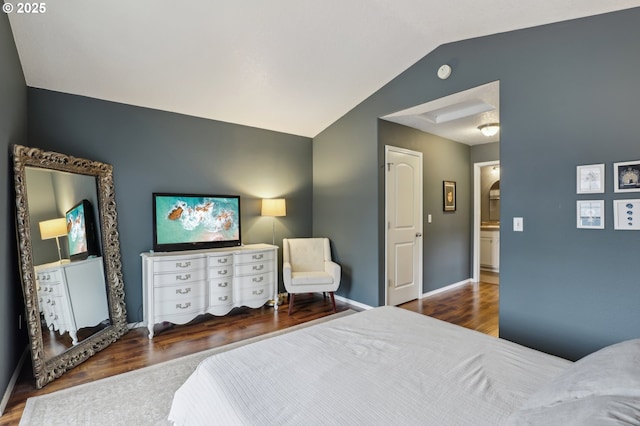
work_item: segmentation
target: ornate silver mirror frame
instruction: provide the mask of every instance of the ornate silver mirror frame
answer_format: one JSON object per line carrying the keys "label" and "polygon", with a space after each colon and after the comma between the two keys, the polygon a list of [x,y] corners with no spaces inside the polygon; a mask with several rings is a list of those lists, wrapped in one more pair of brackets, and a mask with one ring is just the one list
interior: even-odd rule
{"label": "ornate silver mirror frame", "polygon": [[[112,166],[108,164],[18,145],[13,146],[14,177],[16,197],[16,216],[21,278],[25,304],[27,325],[30,342],[34,375],[37,388],[42,387],[112,343],[127,332],[126,309],[124,301],[124,287],[121,269],[121,260]],[[95,177],[96,181],[99,214],[96,221],[100,228],[100,246],[102,254],[109,316],[108,325],[59,354],[49,358],[45,356],[40,310],[38,298],[38,284],[34,267],[30,218],[27,193],[27,172],[29,168],[43,169]]]}

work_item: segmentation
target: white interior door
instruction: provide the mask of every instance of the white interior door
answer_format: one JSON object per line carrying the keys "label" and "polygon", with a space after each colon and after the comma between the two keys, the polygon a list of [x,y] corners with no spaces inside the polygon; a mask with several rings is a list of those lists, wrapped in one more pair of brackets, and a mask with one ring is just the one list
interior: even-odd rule
{"label": "white interior door", "polygon": [[422,211],[423,207],[422,182],[422,153],[394,147],[385,146],[385,208],[386,230],[386,305],[397,305],[420,297],[422,293]]}

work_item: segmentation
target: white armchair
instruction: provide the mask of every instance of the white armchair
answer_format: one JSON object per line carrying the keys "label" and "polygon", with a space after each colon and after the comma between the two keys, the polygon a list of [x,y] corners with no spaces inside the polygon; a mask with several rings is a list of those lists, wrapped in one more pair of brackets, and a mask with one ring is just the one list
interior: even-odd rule
{"label": "white armchair", "polygon": [[283,280],[285,288],[289,294],[289,314],[291,314],[296,293],[329,292],[334,312],[336,312],[334,293],[339,287],[341,275],[341,267],[336,263],[332,261],[329,240],[328,238],[299,238],[295,239],[283,239]]}

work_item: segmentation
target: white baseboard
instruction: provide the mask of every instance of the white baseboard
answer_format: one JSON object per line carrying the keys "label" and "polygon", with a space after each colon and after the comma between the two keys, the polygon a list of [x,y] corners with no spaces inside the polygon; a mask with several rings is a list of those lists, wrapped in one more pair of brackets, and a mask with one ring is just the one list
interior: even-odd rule
{"label": "white baseboard", "polygon": [[423,298],[429,297],[446,291],[454,289],[458,287],[466,285],[470,283],[474,283],[474,281],[470,278],[465,280],[431,291],[423,294],[422,297]]}
{"label": "white baseboard", "polygon": [[19,376],[23,366],[25,360],[30,352],[29,350],[29,346],[27,345],[20,358],[12,376],[9,382],[2,399],[0,402],[0,417],[3,414]]}
{"label": "white baseboard", "polygon": [[[426,293],[422,294],[421,298],[423,298],[431,296],[469,284],[475,282],[470,278],[465,280],[455,283],[449,285]],[[336,299],[362,309],[367,310],[372,309],[373,307],[347,298],[339,295],[335,294]]]}
{"label": "white baseboard", "polygon": [[368,305],[358,302],[357,302],[336,294],[334,294],[335,299],[336,299],[354,306],[362,309],[367,310],[372,309],[372,307]]}

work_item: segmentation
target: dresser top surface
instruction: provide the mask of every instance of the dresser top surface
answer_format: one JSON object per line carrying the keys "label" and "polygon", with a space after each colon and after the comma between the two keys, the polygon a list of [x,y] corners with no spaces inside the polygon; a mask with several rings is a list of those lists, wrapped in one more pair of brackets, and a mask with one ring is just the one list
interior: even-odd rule
{"label": "dresser top surface", "polygon": [[266,250],[277,250],[279,246],[263,243],[256,244],[249,244],[238,246],[212,249],[190,250],[163,252],[145,252],[140,254],[144,258],[166,258],[173,257],[196,256],[198,255],[205,256],[209,254],[226,254],[241,253],[245,251]]}

